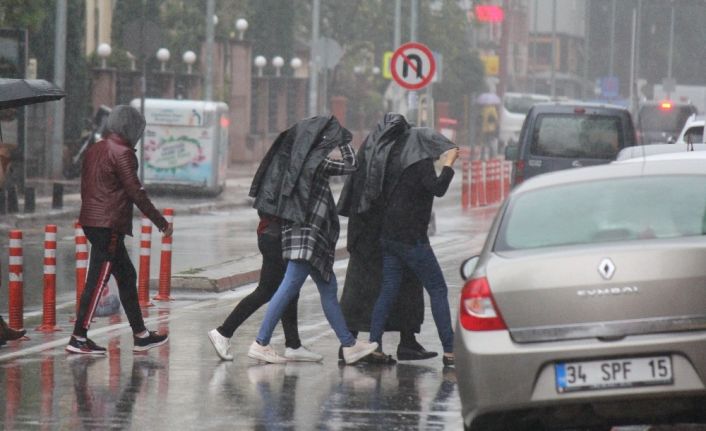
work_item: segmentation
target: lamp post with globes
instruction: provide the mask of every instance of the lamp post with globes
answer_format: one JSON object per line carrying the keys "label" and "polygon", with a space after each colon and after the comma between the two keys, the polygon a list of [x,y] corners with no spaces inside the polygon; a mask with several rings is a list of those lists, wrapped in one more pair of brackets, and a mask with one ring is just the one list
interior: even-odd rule
{"label": "lamp post with globes", "polygon": [[252,127],[252,119],[253,75],[252,42],[247,39],[249,24],[245,18],[237,18],[234,23],[235,32],[231,32],[231,37],[228,43],[229,53],[230,92],[228,102],[230,110],[230,127],[229,131],[230,143],[230,152],[231,161],[238,162],[252,161],[256,160],[253,153],[252,147],[249,143],[249,137]]}
{"label": "lamp post with globes", "polygon": [[94,113],[99,109],[101,105],[112,106],[116,104],[117,73],[116,68],[108,67],[107,61],[112,53],[112,49],[110,45],[106,43],[101,43],[97,48],[96,53],[100,59],[100,67],[93,68],[92,73],[91,105]]}
{"label": "lamp post with globes", "polygon": [[186,67],[186,72],[179,73],[177,77],[176,90],[176,98],[181,99],[200,100],[202,97],[202,75],[193,71],[193,64],[196,62],[197,58],[196,54],[192,50],[187,50],[182,55],[182,60]]}
{"label": "lamp post with globes", "polygon": [[157,84],[157,87],[155,96],[162,98],[169,99],[175,98],[175,77],[173,72],[167,70],[166,65],[171,57],[170,51],[166,48],[161,48],[157,50],[155,57],[160,63],[160,67],[159,71],[155,72],[154,75]]}

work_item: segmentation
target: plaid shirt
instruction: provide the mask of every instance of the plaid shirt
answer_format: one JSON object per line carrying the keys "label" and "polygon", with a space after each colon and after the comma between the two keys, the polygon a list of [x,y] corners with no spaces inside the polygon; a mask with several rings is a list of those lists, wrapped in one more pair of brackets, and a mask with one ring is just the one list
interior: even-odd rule
{"label": "plaid shirt", "polygon": [[333,267],[335,247],[340,231],[340,226],[333,196],[329,184],[329,176],[344,175],[354,172],[357,168],[355,153],[350,143],[339,147],[344,160],[324,159],[318,167],[312,185],[310,199],[311,204],[305,223],[301,224],[285,221],[282,227],[282,236],[283,258],[287,260],[305,260],[310,262],[313,268],[317,270],[324,279],[328,281],[333,273]]}

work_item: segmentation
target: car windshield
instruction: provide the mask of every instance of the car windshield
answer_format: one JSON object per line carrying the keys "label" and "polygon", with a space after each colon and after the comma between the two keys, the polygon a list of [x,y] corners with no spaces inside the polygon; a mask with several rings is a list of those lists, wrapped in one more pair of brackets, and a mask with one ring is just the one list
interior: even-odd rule
{"label": "car windshield", "polygon": [[509,112],[517,114],[527,114],[532,106],[533,105],[540,102],[548,101],[550,99],[541,99],[533,97],[525,96],[506,96],[503,101],[504,106]]}
{"label": "car windshield", "polygon": [[555,114],[546,114],[538,116],[530,149],[531,154],[536,156],[551,157],[604,159],[614,159],[623,145],[620,129],[620,118],[612,116]]}
{"label": "car windshield", "polygon": [[706,234],[706,176],[660,176],[586,182],[552,187],[529,192],[520,195],[511,202],[503,219],[495,247],[496,251],[517,250],[576,244],[588,244],[601,242],[694,236]]}
{"label": "car windshield", "polygon": [[689,117],[694,113],[693,110],[685,106],[679,107],[674,107],[669,110],[663,110],[656,106],[645,106],[640,110],[639,117],[640,128],[645,132],[663,132],[678,133],[681,129]]}

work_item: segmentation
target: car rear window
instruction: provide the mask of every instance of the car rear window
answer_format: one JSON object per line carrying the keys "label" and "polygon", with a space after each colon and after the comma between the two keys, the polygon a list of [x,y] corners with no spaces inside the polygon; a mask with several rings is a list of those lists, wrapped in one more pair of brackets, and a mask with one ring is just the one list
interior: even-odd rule
{"label": "car rear window", "polygon": [[617,116],[595,115],[559,114],[542,114],[537,117],[529,153],[535,156],[569,158],[608,159],[613,160],[620,149],[624,147],[621,130],[621,119]]}
{"label": "car rear window", "polygon": [[677,106],[670,109],[661,109],[657,106],[645,106],[640,109],[639,116],[640,129],[644,132],[662,132],[679,133],[687,120],[696,110],[688,106]]}
{"label": "car rear window", "polygon": [[508,205],[494,249],[500,251],[528,249],[576,244],[587,244],[604,242],[693,236],[706,234],[706,176],[659,176],[579,183],[552,187],[520,194]]}

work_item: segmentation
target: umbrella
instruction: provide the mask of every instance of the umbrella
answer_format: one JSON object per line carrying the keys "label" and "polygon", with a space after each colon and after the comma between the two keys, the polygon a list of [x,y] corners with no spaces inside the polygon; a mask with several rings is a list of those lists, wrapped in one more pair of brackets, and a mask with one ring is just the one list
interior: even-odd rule
{"label": "umbrella", "polygon": [[53,84],[45,80],[37,79],[10,79],[0,78],[0,109],[13,108],[38,103],[56,100],[65,97],[65,92]]}
{"label": "umbrella", "polygon": [[479,95],[476,99],[476,103],[482,105],[497,105],[501,104],[501,100],[500,99],[496,94],[487,92],[489,93],[483,93]]}

